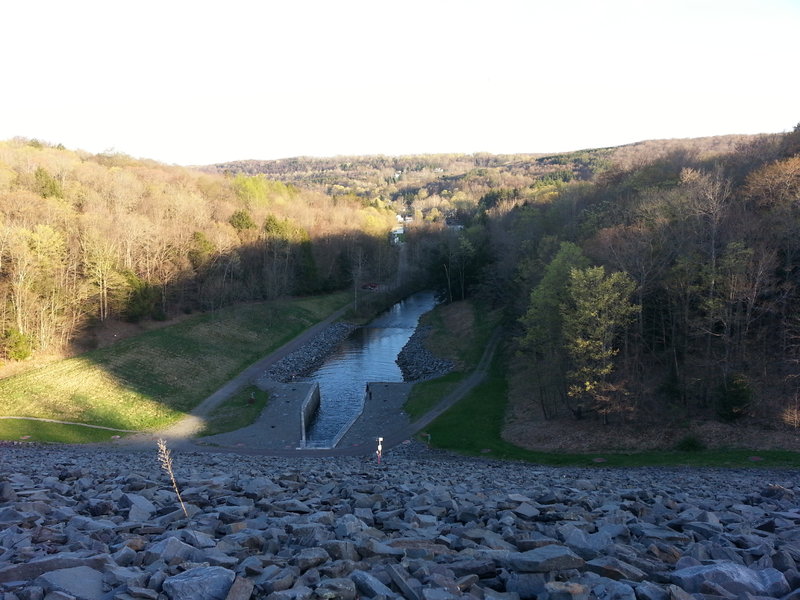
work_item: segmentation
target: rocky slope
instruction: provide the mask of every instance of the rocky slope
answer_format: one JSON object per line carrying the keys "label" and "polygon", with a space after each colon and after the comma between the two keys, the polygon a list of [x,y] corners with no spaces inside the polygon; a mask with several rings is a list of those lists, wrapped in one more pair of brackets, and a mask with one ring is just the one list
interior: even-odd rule
{"label": "rocky slope", "polygon": [[203,600],[353,598],[465,599],[634,600],[768,598],[800,599],[800,517],[797,471],[660,469],[562,469],[459,458],[407,444],[385,455],[383,462],[353,458],[278,458],[217,454],[175,454],[175,473],[189,517],[183,513],[169,479],[158,465],[156,453],[26,445],[0,446],[0,592],[4,600],[133,599]]}

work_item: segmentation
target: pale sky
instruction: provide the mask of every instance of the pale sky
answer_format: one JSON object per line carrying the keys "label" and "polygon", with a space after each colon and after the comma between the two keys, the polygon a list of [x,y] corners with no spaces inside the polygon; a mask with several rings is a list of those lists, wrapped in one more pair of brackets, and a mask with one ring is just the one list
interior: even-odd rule
{"label": "pale sky", "polygon": [[7,0],[0,8],[0,141],[20,135],[95,153],[111,150],[171,164],[196,165],[240,159],[270,159],[283,157],[456,152],[540,153],[619,145],[649,139],[789,131],[800,121],[800,0],[358,0]]}

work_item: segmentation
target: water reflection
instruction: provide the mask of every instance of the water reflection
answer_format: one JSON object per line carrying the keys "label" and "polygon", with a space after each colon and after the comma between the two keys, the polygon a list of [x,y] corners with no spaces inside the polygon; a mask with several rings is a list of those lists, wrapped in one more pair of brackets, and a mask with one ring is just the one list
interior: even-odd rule
{"label": "water reflection", "polygon": [[422,292],[413,295],[393,306],[367,325],[354,331],[340,346],[306,381],[316,381],[320,384],[321,404],[317,417],[308,434],[309,445],[327,445],[351,420],[360,411],[367,382],[400,382],[404,379],[395,359],[416,328],[420,316],[434,307],[435,300],[432,292]]}

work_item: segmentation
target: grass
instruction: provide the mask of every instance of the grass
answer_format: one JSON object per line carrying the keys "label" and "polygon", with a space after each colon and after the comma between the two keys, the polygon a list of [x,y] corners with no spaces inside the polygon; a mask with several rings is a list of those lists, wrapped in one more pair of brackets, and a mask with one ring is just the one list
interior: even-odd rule
{"label": "grass", "polygon": [[433,330],[426,343],[435,355],[451,360],[456,366],[455,370],[441,377],[414,385],[404,406],[405,410],[412,422],[424,415],[457,386],[478,363],[496,322],[495,316],[486,317],[486,312],[469,302],[459,302],[446,305],[440,305],[422,317],[421,324],[431,326]]}
{"label": "grass", "polygon": [[[43,366],[0,381],[0,415],[48,418],[133,430],[150,430],[160,428],[174,422],[246,367],[282,345],[350,301],[348,293],[325,295],[235,306],[190,318],[177,324],[123,340],[111,346]],[[0,438],[17,439],[18,426],[3,422],[0,426]],[[24,429],[33,430],[40,426],[27,425]]]}
{"label": "grass", "polygon": [[433,380],[417,383],[412,389],[404,406],[404,410],[409,416],[411,421],[414,422],[428,412],[444,397],[448,394],[465,378],[466,374],[462,372],[452,372]]}
{"label": "grass", "polygon": [[108,442],[116,435],[125,435],[117,432],[76,425],[67,425],[47,422],[10,419],[0,419],[0,440],[22,440],[31,442],[80,443],[91,443]]}
{"label": "grass", "polygon": [[[249,386],[231,397],[214,409],[207,418],[206,425],[200,435],[207,436],[238,430],[255,422],[268,402],[268,393],[254,386]],[[251,395],[254,400],[251,404]]]}

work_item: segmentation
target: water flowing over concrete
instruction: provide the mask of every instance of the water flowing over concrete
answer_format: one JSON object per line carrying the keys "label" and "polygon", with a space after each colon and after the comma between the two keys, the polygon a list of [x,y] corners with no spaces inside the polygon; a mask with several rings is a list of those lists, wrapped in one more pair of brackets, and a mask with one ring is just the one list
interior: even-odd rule
{"label": "water flowing over concrete", "polygon": [[403,375],[396,361],[398,355],[415,331],[421,315],[431,310],[436,304],[433,292],[420,292],[396,304],[369,324],[354,331],[318,369],[304,380],[319,383],[321,394],[320,409],[308,435],[311,444],[328,445],[342,429],[346,427],[361,410],[366,392],[366,385],[371,382],[403,382]]}

